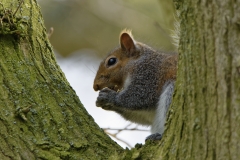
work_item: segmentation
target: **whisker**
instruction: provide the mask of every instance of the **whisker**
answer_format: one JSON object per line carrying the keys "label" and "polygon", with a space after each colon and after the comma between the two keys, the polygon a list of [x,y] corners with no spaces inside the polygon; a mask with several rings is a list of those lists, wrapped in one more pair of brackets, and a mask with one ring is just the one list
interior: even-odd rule
{"label": "whisker", "polygon": [[[90,70],[94,75],[95,77],[96,73],[96,69],[95,72],[85,64],[83,65]],[[93,67],[93,66],[92,65],[92,67]]]}

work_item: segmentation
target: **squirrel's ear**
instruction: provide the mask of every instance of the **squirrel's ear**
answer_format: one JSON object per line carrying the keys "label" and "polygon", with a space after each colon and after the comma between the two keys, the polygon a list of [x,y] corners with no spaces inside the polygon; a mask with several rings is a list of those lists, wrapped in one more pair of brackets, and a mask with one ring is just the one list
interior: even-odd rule
{"label": "squirrel's ear", "polygon": [[131,31],[125,30],[121,32],[120,37],[120,44],[122,49],[126,51],[131,52],[135,50],[136,49],[135,42],[135,41],[131,33]]}

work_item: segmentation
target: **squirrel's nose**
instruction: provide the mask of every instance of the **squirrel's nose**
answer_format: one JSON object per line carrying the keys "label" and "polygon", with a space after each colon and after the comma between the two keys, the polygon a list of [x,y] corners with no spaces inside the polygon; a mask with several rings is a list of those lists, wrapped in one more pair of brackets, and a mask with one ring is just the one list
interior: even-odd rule
{"label": "squirrel's nose", "polygon": [[100,89],[99,85],[98,84],[94,84],[93,87],[94,90],[97,91]]}

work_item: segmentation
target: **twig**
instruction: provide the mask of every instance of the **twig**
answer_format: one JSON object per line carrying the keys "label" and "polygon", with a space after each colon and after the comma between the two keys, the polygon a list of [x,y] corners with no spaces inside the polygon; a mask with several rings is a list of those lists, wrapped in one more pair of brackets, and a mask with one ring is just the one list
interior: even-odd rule
{"label": "twig", "polygon": [[[148,132],[149,130],[142,129],[138,129],[137,126],[133,128],[127,128],[132,124],[128,124],[128,125],[121,129],[115,128],[102,128],[104,131],[106,133],[112,137],[124,143],[129,147],[132,148],[132,146],[130,144],[123,140],[117,137],[118,134],[123,131],[146,131]],[[117,131],[117,132],[113,134],[107,131],[109,130],[113,130]]]}
{"label": "twig", "polygon": [[18,6],[18,7],[14,13],[13,16],[14,17],[17,12],[22,4],[24,0],[22,0]]}
{"label": "twig", "polygon": [[125,141],[121,139],[116,136],[118,133],[114,134],[110,133],[105,130],[104,129],[105,133],[106,133],[111,136],[118,140],[119,141],[123,142],[124,143],[130,148],[132,148],[132,146],[128,143]]}
{"label": "twig", "polygon": [[0,19],[1,25],[3,26],[2,22],[6,14],[6,11],[2,3],[0,1],[0,4],[3,8],[4,13],[2,17]]}
{"label": "twig", "polygon": [[134,128],[128,128],[130,129],[126,128],[122,129],[112,128],[101,128],[105,131],[106,130],[111,130],[124,131],[144,131],[148,132],[149,130],[142,129]]}
{"label": "twig", "polygon": [[131,124],[132,123],[129,124],[123,128],[122,129],[112,128],[101,128],[105,131],[106,130],[117,130],[119,134],[121,131],[147,131],[147,132],[150,130],[140,129],[136,128],[139,126],[137,126],[133,128],[128,128]]}
{"label": "twig", "polygon": [[47,34],[48,38],[49,38],[49,40],[52,35],[54,31],[54,28],[52,27],[51,26]]}

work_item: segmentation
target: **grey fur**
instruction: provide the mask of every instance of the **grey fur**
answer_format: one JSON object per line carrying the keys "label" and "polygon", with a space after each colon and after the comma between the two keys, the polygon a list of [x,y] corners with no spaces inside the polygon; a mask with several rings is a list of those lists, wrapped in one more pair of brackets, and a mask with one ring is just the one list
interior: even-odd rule
{"label": "grey fur", "polygon": [[[154,50],[149,47],[144,45],[142,48],[138,47],[141,51],[140,50],[141,55],[137,58],[132,60],[125,66],[121,69],[124,74],[129,76],[126,78],[124,88],[119,92],[117,92],[108,88],[105,88],[100,91],[97,100],[96,105],[103,108],[103,109],[115,111],[121,115],[126,119],[139,124],[152,126],[152,132],[162,134],[164,129],[163,128],[165,121],[166,113],[171,102],[175,79],[167,79],[163,76],[166,74],[165,68],[168,66],[163,66],[163,62],[173,55],[161,53]],[[165,97],[161,100],[162,93],[166,93]],[[162,86],[159,86],[159,81],[163,81]],[[153,124],[158,123],[157,118],[162,122],[159,124]],[[165,92],[164,92],[167,87],[169,89]],[[163,101],[165,102],[160,102],[160,100]],[[161,112],[157,112],[160,110]],[[139,45],[142,46],[143,44]]]}
{"label": "grey fur", "polygon": [[152,124],[151,132],[154,133],[158,133],[163,134],[164,130],[164,126],[167,113],[168,109],[172,99],[172,95],[174,90],[174,81],[170,80],[165,83],[163,87],[162,92],[159,99],[158,106],[156,111],[156,115]]}

